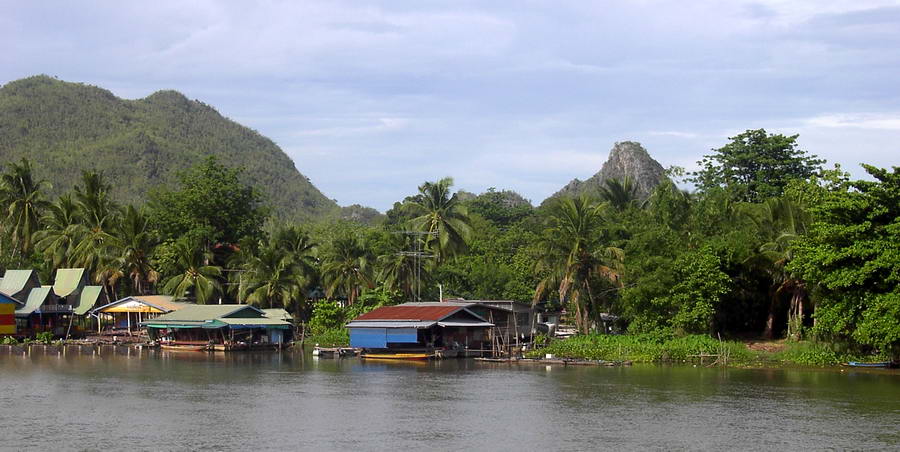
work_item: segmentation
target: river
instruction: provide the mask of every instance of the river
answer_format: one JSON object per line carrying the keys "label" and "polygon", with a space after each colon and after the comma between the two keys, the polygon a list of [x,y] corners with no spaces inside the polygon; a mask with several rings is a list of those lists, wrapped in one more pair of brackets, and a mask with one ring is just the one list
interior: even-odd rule
{"label": "river", "polygon": [[730,369],[640,365],[618,368],[521,366],[458,360],[424,363],[363,362],[358,359],[320,359],[301,354],[255,353],[210,354],[189,352],[132,351],[101,355],[65,354],[0,355],[0,450],[509,450],[688,449],[900,449],[900,374],[895,371],[859,371],[779,369]]}

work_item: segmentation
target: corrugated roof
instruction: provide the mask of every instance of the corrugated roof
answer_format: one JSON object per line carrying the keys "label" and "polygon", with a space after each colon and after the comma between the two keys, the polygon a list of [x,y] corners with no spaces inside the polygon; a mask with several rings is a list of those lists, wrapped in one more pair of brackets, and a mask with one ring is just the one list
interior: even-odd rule
{"label": "corrugated roof", "polygon": [[22,304],[20,301],[13,297],[5,293],[0,292],[0,303],[11,303],[16,305],[17,306],[21,306]]}
{"label": "corrugated roof", "polygon": [[434,321],[353,321],[345,325],[349,328],[414,328],[421,329],[428,328],[438,323]]}
{"label": "corrugated roof", "polygon": [[265,317],[270,318],[288,321],[290,321],[293,319],[290,313],[283,309],[279,308],[270,308],[266,309],[262,309],[263,313],[264,313]]}
{"label": "corrugated roof", "polygon": [[428,320],[437,321],[449,316],[464,308],[466,306],[458,305],[447,305],[444,303],[426,303],[418,304],[408,303],[402,305],[381,307],[357,317],[354,321],[383,320],[403,320],[424,321]]}
{"label": "corrugated roof", "polygon": [[[148,295],[146,296],[131,296],[120,299],[108,304],[97,307],[91,311],[96,312],[154,312],[167,313],[181,309],[193,303],[179,302],[172,301],[173,297],[164,295]],[[140,308],[123,308],[122,305],[126,305],[131,303],[137,303]]]}
{"label": "corrugated roof", "polygon": [[133,298],[139,301],[161,308],[168,311],[176,311],[188,306],[194,305],[193,303],[173,301],[173,297],[166,295],[145,295],[143,296],[134,296]]}
{"label": "corrugated roof", "polygon": [[34,270],[7,270],[5,273],[3,278],[0,282],[0,292],[15,295],[23,290],[34,272]]}
{"label": "corrugated roof", "polygon": [[216,320],[229,325],[279,325],[290,326],[290,323],[283,320],[263,317],[265,318],[220,318]]}
{"label": "corrugated roof", "polygon": [[53,290],[56,295],[60,297],[65,297],[75,292],[82,287],[82,283],[84,279],[85,272],[85,268],[71,268],[67,269],[58,269],[56,275],[53,286]]}
{"label": "corrugated roof", "polygon": [[263,317],[262,312],[250,305],[190,305],[178,310],[160,316],[153,320],[154,323],[170,321],[182,321],[199,322],[218,319],[225,317],[246,309],[250,309],[257,312],[260,318]]}
{"label": "corrugated roof", "polygon": [[29,292],[28,297],[24,306],[16,310],[16,316],[22,317],[26,317],[30,315],[42,305],[48,297],[52,289],[51,285],[33,289]]}
{"label": "corrugated roof", "polygon": [[94,306],[101,295],[102,291],[102,286],[85,286],[81,292],[78,305],[74,307],[73,312],[78,315],[84,315]]}

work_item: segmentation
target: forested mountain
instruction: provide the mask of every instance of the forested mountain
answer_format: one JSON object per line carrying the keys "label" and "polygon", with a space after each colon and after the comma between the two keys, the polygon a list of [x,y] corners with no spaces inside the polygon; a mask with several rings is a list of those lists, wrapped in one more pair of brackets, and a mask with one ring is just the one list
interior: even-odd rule
{"label": "forested mountain", "polygon": [[192,101],[176,91],[159,91],[143,99],[129,100],[118,98],[109,91],[89,85],[61,81],[47,76],[36,76],[8,83],[0,89],[0,165],[26,157],[33,162],[36,176],[52,183],[51,194],[57,195],[71,189],[80,179],[82,170],[100,171],[112,185],[112,195],[121,202],[143,204],[150,189],[175,184],[179,171],[186,169],[210,156],[215,156],[225,165],[245,168],[243,177],[261,190],[265,200],[275,215],[284,219],[305,220],[338,213],[338,205],[322,194],[294,165],[291,159],[272,141],[256,132],[224,117],[213,108],[199,101]]}

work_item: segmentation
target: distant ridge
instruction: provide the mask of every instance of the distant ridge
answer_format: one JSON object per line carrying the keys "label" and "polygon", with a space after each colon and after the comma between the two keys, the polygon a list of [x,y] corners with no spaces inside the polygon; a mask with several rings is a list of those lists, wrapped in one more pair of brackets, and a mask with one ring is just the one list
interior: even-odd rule
{"label": "distant ridge", "polygon": [[574,179],[547,200],[558,197],[585,194],[597,194],[606,181],[612,179],[624,180],[626,177],[630,178],[636,187],[637,196],[641,199],[646,199],[660,182],[666,179],[665,169],[654,159],[640,143],[632,141],[616,142],[610,152],[608,160],[604,163],[600,171],[584,181]]}
{"label": "distant ridge", "polygon": [[276,215],[283,219],[310,220],[339,214],[337,203],[323,195],[294,165],[293,161],[272,141],[253,130],[224,117],[210,106],[171,90],[159,91],[143,99],[129,100],[118,98],[109,91],[90,85],[62,81],[42,75],[11,82],[0,88],[0,165],[26,157],[32,161],[38,176],[52,182],[54,195],[70,190],[80,177],[81,170],[101,170],[113,186],[113,194],[119,201],[142,204],[150,190],[160,186],[175,186],[178,172],[212,155],[225,165],[245,167],[245,179],[259,188]]}

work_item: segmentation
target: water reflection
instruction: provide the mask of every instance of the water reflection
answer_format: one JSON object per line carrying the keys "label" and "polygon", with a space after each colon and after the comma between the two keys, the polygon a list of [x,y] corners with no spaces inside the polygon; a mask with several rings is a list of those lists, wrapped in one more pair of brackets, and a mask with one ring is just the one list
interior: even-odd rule
{"label": "water reflection", "polygon": [[17,420],[1,426],[4,446],[16,449],[58,449],[61,443],[75,449],[197,449],[350,449],[383,450],[412,449],[591,450],[599,448],[779,449],[818,448],[900,448],[900,374],[887,372],[843,372],[782,369],[756,370],[650,366],[624,368],[556,367],[483,363],[472,361],[404,362],[317,358],[300,353],[201,353],[111,349],[93,353],[0,354],[0,411]]}

